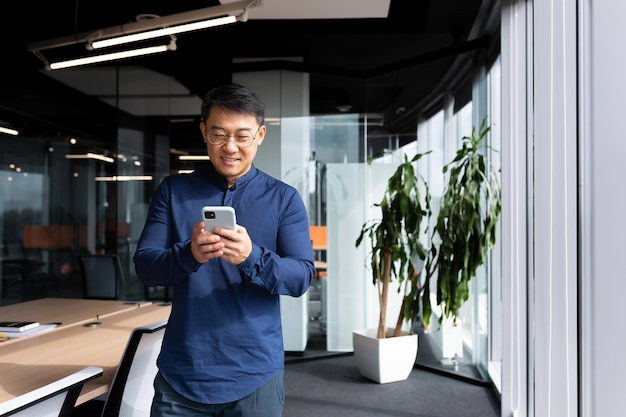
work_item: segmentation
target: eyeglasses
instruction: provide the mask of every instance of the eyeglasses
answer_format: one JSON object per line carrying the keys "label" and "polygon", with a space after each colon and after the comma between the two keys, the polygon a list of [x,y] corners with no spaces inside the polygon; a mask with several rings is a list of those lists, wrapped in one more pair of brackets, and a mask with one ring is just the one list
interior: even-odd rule
{"label": "eyeglasses", "polygon": [[210,129],[207,136],[208,142],[212,144],[221,146],[227,143],[229,138],[233,137],[235,144],[242,147],[248,147],[251,145],[260,129],[260,125],[256,132],[252,135],[249,131],[243,130],[238,131],[235,135],[228,135],[225,130],[217,128]]}

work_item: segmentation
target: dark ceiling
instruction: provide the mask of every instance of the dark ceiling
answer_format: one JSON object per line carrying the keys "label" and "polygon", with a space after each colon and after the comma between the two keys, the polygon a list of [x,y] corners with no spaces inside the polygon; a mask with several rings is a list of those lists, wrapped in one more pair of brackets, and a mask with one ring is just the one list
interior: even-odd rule
{"label": "dark ceiling", "polygon": [[[483,33],[472,30],[475,20],[495,1],[479,0],[391,0],[387,18],[257,20],[177,35],[177,51],[152,56],[119,61],[119,65],[141,66],[174,78],[193,94],[201,97],[212,87],[230,80],[233,72],[283,69],[310,73],[310,111],[313,115],[336,114],[340,105],[351,105],[351,112],[384,114],[385,128],[390,132],[415,131],[414,120],[406,115],[438,87],[459,55],[486,47],[490,39]],[[95,98],[70,89],[46,75],[42,61],[27,50],[27,44],[129,23],[142,14],[165,16],[220,4],[217,0],[200,1],[196,0],[174,1],[134,0],[97,2],[57,0],[37,3],[13,1],[4,4],[2,31],[5,49],[0,84],[0,121],[2,109],[65,127],[71,126],[80,130],[102,129],[112,109]],[[234,58],[267,58],[259,62],[234,64]],[[302,62],[290,62],[276,57],[300,57]],[[336,0],[332,7],[342,8],[343,1]],[[280,0],[293,4],[296,0]]]}

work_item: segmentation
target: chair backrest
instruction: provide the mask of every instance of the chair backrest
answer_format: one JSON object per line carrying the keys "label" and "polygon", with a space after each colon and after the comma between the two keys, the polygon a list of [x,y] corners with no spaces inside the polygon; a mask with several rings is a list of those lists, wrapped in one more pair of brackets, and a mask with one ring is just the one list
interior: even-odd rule
{"label": "chair backrest", "polygon": [[136,328],[132,332],[113,380],[103,408],[102,417],[116,417],[120,416],[149,417],[151,404],[154,393],[153,382],[158,370],[156,362],[161,346],[167,323],[166,319],[149,325]]}
{"label": "chair backrest", "polygon": [[20,239],[4,239],[4,247],[3,254],[5,259],[18,259],[20,260],[25,259],[25,250],[23,245],[23,241]]}
{"label": "chair backrest", "polygon": [[118,299],[120,295],[120,282],[123,283],[123,278],[121,275],[121,269],[117,255],[80,255],[80,264],[83,276],[84,292],[84,298],[91,299]]}
{"label": "chair backrest", "polygon": [[327,226],[311,225],[310,228],[310,236],[313,250],[327,250]]}
{"label": "chair backrest", "polygon": [[67,417],[71,416],[77,399],[82,388],[85,383],[104,374],[101,367],[89,366],[61,379],[37,389],[4,402],[0,403],[0,417],[12,416],[15,417]]}

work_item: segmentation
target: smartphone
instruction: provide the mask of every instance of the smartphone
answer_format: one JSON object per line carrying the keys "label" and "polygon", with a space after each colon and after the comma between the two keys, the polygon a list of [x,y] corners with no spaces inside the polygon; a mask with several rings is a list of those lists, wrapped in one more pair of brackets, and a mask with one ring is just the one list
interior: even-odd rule
{"label": "smartphone", "polygon": [[236,217],[234,208],[227,206],[204,206],[202,209],[202,217],[205,226],[205,230],[212,232],[216,227],[225,228],[232,230],[236,230]]}

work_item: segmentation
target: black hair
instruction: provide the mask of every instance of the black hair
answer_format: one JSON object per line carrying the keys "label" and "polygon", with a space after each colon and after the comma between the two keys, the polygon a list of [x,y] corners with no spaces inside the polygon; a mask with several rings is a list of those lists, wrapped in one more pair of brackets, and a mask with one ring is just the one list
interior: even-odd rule
{"label": "black hair", "polygon": [[201,107],[201,117],[203,122],[208,119],[211,108],[216,106],[222,109],[243,113],[255,116],[260,127],[264,123],[265,105],[256,93],[239,84],[231,83],[214,88],[207,93],[204,98]]}

